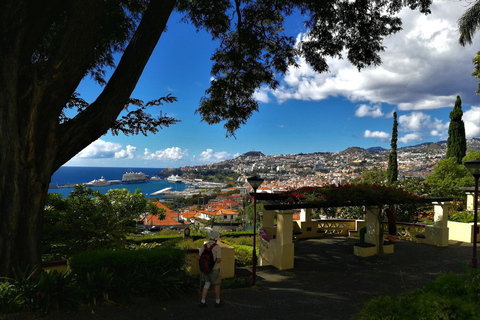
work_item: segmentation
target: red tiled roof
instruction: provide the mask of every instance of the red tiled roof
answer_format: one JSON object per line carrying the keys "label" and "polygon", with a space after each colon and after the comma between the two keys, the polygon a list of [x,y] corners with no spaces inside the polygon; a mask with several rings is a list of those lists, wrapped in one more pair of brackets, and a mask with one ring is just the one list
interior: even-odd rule
{"label": "red tiled roof", "polygon": [[182,223],[178,222],[177,219],[179,215],[175,212],[159,202],[155,202],[155,203],[159,208],[164,209],[166,210],[165,215],[165,219],[161,220],[160,220],[158,216],[150,215],[147,218],[147,225],[169,226],[172,225],[186,225],[190,224],[188,222]]}

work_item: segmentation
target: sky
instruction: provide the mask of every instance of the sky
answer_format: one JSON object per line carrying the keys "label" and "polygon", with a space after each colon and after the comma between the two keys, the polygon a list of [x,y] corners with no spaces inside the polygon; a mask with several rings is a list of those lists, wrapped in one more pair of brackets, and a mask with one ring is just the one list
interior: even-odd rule
{"label": "sky", "polygon": [[[109,132],[83,150],[68,162],[67,166],[146,167],[161,168],[208,164],[234,158],[249,151],[259,151],[267,155],[325,152],[338,152],[354,146],[363,148],[378,147],[389,149],[393,122],[393,112],[397,112],[398,126],[398,147],[448,139],[449,115],[453,108],[457,95],[461,96],[467,138],[480,137],[480,96],[475,94],[479,80],[472,76],[474,55],[480,48],[480,37],[475,37],[472,46],[462,47],[458,42],[457,20],[469,5],[466,1],[444,0],[434,2],[431,8],[432,14],[426,16],[417,11],[405,9],[399,14],[403,21],[403,30],[384,41],[385,51],[381,53],[382,65],[359,71],[345,59],[329,59],[330,72],[317,74],[299,57],[299,68],[290,68],[284,76],[278,78],[280,85],[276,90],[261,88],[254,94],[260,109],[236,133],[234,138],[227,138],[223,124],[207,125],[195,111],[210,84],[211,56],[217,45],[206,32],[196,30],[194,26],[180,22],[181,16],[176,13],[170,18],[167,31],[163,34],[131,97],[147,101],[171,94],[179,101],[146,110],[155,117],[161,109],[166,115],[182,121],[149,136],[114,136]],[[80,85],[77,91],[88,102],[93,102],[103,88],[87,77]],[[306,31],[300,15],[288,19],[287,33],[301,40]]]}

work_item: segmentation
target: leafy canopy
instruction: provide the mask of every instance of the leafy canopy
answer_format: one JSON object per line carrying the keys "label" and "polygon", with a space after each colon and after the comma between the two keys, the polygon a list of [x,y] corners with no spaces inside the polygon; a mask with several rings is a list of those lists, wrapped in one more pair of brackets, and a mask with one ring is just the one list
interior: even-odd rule
{"label": "leafy canopy", "polygon": [[[254,111],[258,111],[258,104],[253,97],[254,92],[263,85],[276,89],[279,83],[275,76],[284,74],[290,66],[297,66],[297,57],[303,57],[313,68],[317,72],[327,72],[329,68],[327,62],[328,57],[346,58],[359,69],[372,65],[378,65],[382,62],[379,53],[385,49],[382,43],[384,38],[401,30],[401,19],[395,16],[405,5],[428,14],[431,0],[390,0],[353,1],[341,0],[317,1],[276,0],[246,1],[211,0],[207,1],[195,0],[180,0],[177,8],[185,14],[185,20],[190,21],[199,29],[205,29],[221,44],[212,57],[213,64],[211,85],[196,112],[202,116],[202,120],[210,124],[224,122],[228,135],[233,135],[236,130],[247,121]],[[296,12],[301,13],[308,31],[298,44],[293,36],[285,34],[284,18]]]}
{"label": "leafy canopy", "polygon": [[151,202],[138,190],[134,194],[125,189],[111,189],[105,194],[80,185],[65,198],[56,193],[49,194],[46,205],[45,216],[44,239],[45,243],[63,246],[65,255],[88,250],[104,248],[115,248],[120,247],[124,238],[129,234],[138,231],[134,222],[147,213],[159,214],[161,219],[165,217],[164,212]]}

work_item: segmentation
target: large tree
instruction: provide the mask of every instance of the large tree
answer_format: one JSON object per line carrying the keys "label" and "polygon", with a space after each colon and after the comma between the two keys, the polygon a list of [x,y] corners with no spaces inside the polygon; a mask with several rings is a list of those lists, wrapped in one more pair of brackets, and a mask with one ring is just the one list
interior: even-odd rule
{"label": "large tree", "polygon": [[[62,165],[91,143],[112,129],[113,133],[155,133],[159,127],[173,124],[176,120],[162,116],[155,120],[143,111],[145,107],[175,100],[170,96],[145,104],[138,100],[131,100],[130,96],[173,11],[184,13],[185,20],[209,32],[219,45],[212,57],[213,64],[211,84],[197,111],[209,124],[224,122],[228,135],[232,135],[259,107],[251,95],[263,84],[274,88],[278,83],[274,75],[285,73],[289,65],[295,65],[296,56],[303,56],[316,72],[328,71],[327,57],[346,57],[358,68],[381,63],[379,52],[384,51],[382,39],[401,30],[401,19],[395,15],[405,6],[427,13],[432,0],[356,0],[303,1],[295,0],[160,0],[2,0],[0,6],[0,275],[6,275],[14,268],[21,270],[27,265],[39,265],[43,208],[52,174]],[[298,11],[307,19],[308,34],[299,46],[295,46],[294,35],[287,35],[283,27],[284,17]],[[91,104],[84,103],[75,91],[82,79],[89,75],[104,85],[103,90]],[[133,101],[139,108],[121,113]],[[109,67],[115,69],[110,77],[105,79],[105,71]],[[116,65],[114,57],[121,56]],[[65,108],[73,108],[66,114]]]}
{"label": "large tree", "polygon": [[465,126],[462,119],[463,115],[460,96],[457,96],[454,108],[451,112],[449,116],[451,120],[449,126],[447,143],[447,147],[446,158],[455,158],[457,164],[461,164],[463,157],[465,157],[467,148],[465,130]]}
{"label": "large tree", "polygon": [[394,119],[393,124],[391,142],[391,150],[389,154],[387,172],[387,185],[391,185],[398,180],[398,168],[397,151],[398,129],[397,115],[395,111],[393,114]]}

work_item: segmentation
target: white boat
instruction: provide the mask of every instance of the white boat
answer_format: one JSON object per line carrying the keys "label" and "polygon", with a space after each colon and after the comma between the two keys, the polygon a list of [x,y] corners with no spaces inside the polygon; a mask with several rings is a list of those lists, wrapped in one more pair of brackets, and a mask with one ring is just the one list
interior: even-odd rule
{"label": "white boat", "polygon": [[165,193],[166,192],[172,190],[172,187],[169,187],[162,189],[158,191],[152,193],[149,195],[153,196]]}
{"label": "white boat", "polygon": [[99,179],[95,179],[85,184],[88,186],[107,186],[111,184],[109,181],[107,181],[103,176]]}
{"label": "white boat", "polygon": [[177,175],[173,175],[169,176],[166,180],[169,182],[178,183],[182,182],[181,178]]}
{"label": "white boat", "polygon": [[148,175],[147,175],[142,172],[135,172],[131,171],[126,173],[122,176],[122,184],[130,184],[143,183],[150,179],[149,178]]}

